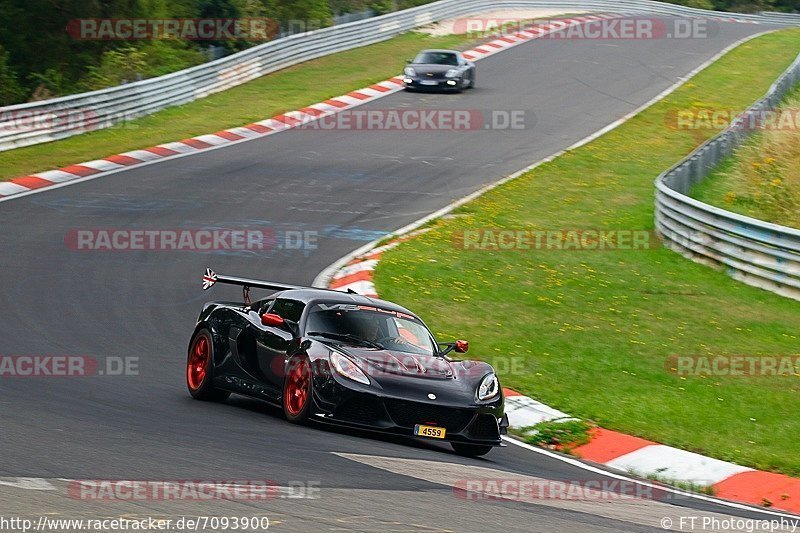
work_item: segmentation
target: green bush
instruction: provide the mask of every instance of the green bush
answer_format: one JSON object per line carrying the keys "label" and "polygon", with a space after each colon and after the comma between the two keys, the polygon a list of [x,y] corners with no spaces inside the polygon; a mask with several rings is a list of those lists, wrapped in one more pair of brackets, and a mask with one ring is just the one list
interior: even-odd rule
{"label": "green bush", "polygon": [[679,0],[675,1],[670,2],[681,5],[684,5],[688,7],[704,9],[712,10],[715,9],[715,6],[711,0]]}
{"label": "green bush", "polygon": [[109,50],[103,54],[99,65],[89,69],[88,76],[82,81],[81,86],[84,90],[94,90],[114,86],[147,78],[156,77],[190,67],[202,63],[204,59],[203,54],[197,49],[186,43],[178,41],[152,41],[138,47],[134,46],[124,46],[120,48]]}
{"label": "green bush", "polygon": [[395,4],[393,0],[377,0],[369,3],[369,9],[380,15],[381,14],[385,14],[391,12],[395,10]]}
{"label": "green bush", "polygon": [[532,445],[543,447],[557,448],[568,453],[574,448],[588,443],[590,439],[590,432],[593,426],[586,421],[571,419],[569,420],[555,420],[542,422],[533,426],[523,428],[518,432],[524,441]]}
{"label": "green bush", "polygon": [[9,65],[9,53],[0,45],[0,105],[7,105],[21,101],[24,98],[25,92],[18,82],[16,73]]}
{"label": "green bush", "polygon": [[204,63],[205,58],[202,52],[192,45],[179,41],[154,41],[144,46],[141,51],[144,55],[145,68],[142,73],[145,78],[156,77]]}
{"label": "green bush", "polygon": [[95,90],[113,86],[143,78],[147,66],[146,55],[142,50],[133,46],[125,46],[120,48],[106,51],[102,56],[99,65],[90,67],[88,76],[81,84],[88,90]]}

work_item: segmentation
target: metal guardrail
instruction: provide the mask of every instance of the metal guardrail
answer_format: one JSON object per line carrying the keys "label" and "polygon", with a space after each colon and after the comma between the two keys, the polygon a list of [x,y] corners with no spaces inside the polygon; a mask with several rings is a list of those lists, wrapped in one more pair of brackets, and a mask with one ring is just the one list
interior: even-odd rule
{"label": "metal guardrail", "polygon": [[734,121],[730,127],[701,146],[686,158],[656,179],[655,221],[657,230],[666,246],[695,261],[723,269],[735,279],[800,301],[800,230],[765,222],[705,204],[687,196],[688,191],[747,139],[752,129],[744,125],[752,123],[753,115],[761,111],[776,109],[784,96],[800,81],[800,55],[772,86],[766,95]]}
{"label": "metal guardrail", "polygon": [[329,54],[379,42],[428,23],[454,17],[500,9],[529,8],[558,8],[577,11],[628,12],[659,15],[735,17],[742,20],[778,24],[799,24],[796,17],[775,15],[736,15],[729,13],[708,11],[648,0],[611,1],[606,0],[442,0],[437,2],[406,10],[290,36],[262,44],[223,58],[167,75],[96,91],[0,108],[0,151],[51,141],[111,126],[117,123],[153,113],[168,107],[183,104],[244,83],[274,71]]}
{"label": "metal guardrail", "polygon": [[800,21],[800,13],[794,13],[772,12],[760,12],[760,15],[768,19],[779,19],[784,21],[793,20]]}

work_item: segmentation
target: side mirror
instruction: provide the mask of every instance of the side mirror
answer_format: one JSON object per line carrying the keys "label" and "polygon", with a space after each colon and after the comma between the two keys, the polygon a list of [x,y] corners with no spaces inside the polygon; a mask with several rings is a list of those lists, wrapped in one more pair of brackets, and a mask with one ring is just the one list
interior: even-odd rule
{"label": "side mirror", "polygon": [[261,323],[266,326],[273,327],[284,327],[285,323],[284,319],[280,316],[276,314],[270,313],[266,313],[261,315]]}
{"label": "side mirror", "polygon": [[406,64],[411,64],[413,61],[413,59],[406,59]]}
{"label": "side mirror", "polygon": [[443,343],[439,345],[444,347],[444,349],[439,351],[439,356],[445,356],[449,353],[453,351],[457,353],[466,353],[469,348],[469,343],[464,340],[459,340],[449,343]]}

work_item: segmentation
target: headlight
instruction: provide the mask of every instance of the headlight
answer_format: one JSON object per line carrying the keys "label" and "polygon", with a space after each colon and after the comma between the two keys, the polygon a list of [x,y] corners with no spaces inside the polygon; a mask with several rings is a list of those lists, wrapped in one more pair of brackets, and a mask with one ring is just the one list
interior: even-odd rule
{"label": "headlight", "polygon": [[457,69],[449,69],[445,74],[446,77],[451,78],[459,76],[459,70]]}
{"label": "headlight", "polygon": [[478,400],[488,400],[498,395],[500,391],[498,379],[494,373],[491,373],[483,378],[478,388],[477,395]]}
{"label": "headlight", "polygon": [[408,76],[414,76],[416,75],[415,70],[411,67],[405,67],[404,70],[404,74]]}
{"label": "headlight", "polygon": [[369,379],[361,369],[349,358],[337,352],[331,352],[330,357],[331,364],[338,374],[344,377],[363,384],[369,385]]}

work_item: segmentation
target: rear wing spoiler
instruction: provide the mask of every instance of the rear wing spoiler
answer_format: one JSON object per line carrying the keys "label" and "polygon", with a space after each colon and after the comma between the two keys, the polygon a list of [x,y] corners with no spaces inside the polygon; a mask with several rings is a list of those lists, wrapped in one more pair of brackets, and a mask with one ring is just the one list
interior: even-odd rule
{"label": "rear wing spoiler", "polygon": [[[209,289],[217,283],[221,283],[242,286],[243,296],[244,302],[248,305],[252,303],[250,297],[250,288],[257,288],[275,291],[306,289],[314,289],[311,287],[307,287],[280,283],[269,281],[219,275],[208,267],[202,279],[202,287],[204,291]],[[345,291],[350,294],[358,294],[351,289]],[[325,289],[315,289],[319,291]]]}
{"label": "rear wing spoiler", "polygon": [[241,286],[247,289],[252,288],[258,288],[276,291],[299,289],[305,289],[306,287],[292,285],[275,282],[219,275],[208,267],[202,279],[202,286],[203,290],[208,290],[217,283],[221,283]]}

